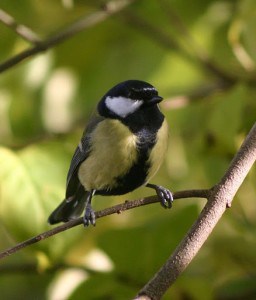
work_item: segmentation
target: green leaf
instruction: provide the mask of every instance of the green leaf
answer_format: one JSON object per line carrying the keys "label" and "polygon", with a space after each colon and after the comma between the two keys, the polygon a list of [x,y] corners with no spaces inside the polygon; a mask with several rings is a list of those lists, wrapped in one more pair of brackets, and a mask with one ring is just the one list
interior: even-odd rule
{"label": "green leaf", "polygon": [[[15,239],[19,241],[27,239],[44,231],[51,229],[47,222],[48,217],[51,212],[63,199],[65,183],[67,160],[69,156],[64,152],[61,144],[53,143],[30,146],[23,150],[16,152],[10,150],[6,148],[0,148],[0,217],[2,222],[8,231]],[[37,243],[35,247],[46,252],[51,255],[55,255],[59,256],[66,247],[71,245],[77,235],[72,232],[63,234],[54,238],[54,244],[50,241]]]}

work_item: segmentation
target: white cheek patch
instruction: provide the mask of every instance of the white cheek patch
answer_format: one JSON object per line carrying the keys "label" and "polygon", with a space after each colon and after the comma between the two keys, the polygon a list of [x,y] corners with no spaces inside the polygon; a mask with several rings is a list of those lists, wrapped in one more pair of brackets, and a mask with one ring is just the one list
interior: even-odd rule
{"label": "white cheek patch", "polygon": [[143,103],[143,101],[141,100],[133,100],[129,98],[123,97],[119,96],[121,97],[107,97],[105,100],[106,105],[109,110],[113,112],[117,115],[121,117],[125,117],[131,114],[137,110]]}

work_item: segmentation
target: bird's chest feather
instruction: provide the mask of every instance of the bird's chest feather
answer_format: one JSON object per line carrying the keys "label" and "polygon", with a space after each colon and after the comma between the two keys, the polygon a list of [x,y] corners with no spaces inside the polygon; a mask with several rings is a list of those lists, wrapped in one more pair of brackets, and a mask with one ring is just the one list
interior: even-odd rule
{"label": "bird's chest feather", "polygon": [[137,142],[137,137],[124,125],[119,120],[106,119],[100,123],[92,133],[90,138],[91,142],[91,149],[89,157],[81,164],[78,175],[81,182],[87,190],[95,189],[99,190],[105,188],[107,185],[110,188],[115,185],[115,178],[119,177],[128,172],[128,171],[137,159],[138,155],[136,146]]}
{"label": "bird's chest feather", "polygon": [[157,131],[152,131],[145,128],[136,134],[132,133],[128,127],[117,120],[106,119],[100,123],[92,133],[91,138],[91,149],[89,157],[81,164],[78,174],[80,182],[82,183],[86,190],[96,189],[101,194],[124,194],[144,184],[155,174],[162,162],[167,147],[168,131],[167,124],[164,120],[163,126]]}

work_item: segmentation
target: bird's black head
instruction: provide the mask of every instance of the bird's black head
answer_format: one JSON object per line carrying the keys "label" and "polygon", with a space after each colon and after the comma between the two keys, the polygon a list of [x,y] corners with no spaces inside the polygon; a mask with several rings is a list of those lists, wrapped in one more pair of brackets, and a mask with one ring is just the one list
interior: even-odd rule
{"label": "bird's black head", "polygon": [[107,117],[123,119],[135,113],[139,110],[141,110],[157,105],[163,98],[159,96],[157,90],[151,85],[143,81],[135,80],[129,80],[118,84],[108,91],[98,104],[98,111],[100,115]]}

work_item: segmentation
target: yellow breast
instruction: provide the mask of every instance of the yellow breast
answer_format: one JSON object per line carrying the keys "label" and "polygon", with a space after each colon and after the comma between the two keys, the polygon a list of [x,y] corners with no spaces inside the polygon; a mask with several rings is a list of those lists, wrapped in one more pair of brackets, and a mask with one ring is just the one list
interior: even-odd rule
{"label": "yellow breast", "polygon": [[116,120],[107,119],[101,122],[100,122],[91,135],[92,146],[91,147],[91,152],[89,156],[80,166],[78,174],[80,181],[87,191],[94,189],[100,190],[107,187],[110,188],[115,187],[116,183],[115,179],[127,173],[133,164],[136,162],[138,154],[136,148],[137,137],[124,125],[120,121]]}

